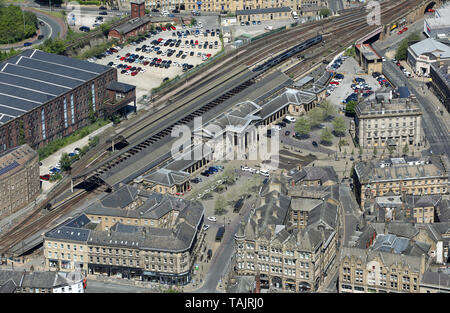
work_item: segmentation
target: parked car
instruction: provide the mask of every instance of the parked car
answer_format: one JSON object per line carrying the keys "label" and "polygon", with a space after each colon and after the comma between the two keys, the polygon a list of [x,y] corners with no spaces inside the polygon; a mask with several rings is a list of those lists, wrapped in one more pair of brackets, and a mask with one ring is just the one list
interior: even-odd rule
{"label": "parked car", "polygon": [[210,228],[210,225],[204,224],[203,229],[205,231]]}
{"label": "parked car", "polygon": [[217,220],[217,218],[215,216],[211,216],[207,218],[209,221],[216,222]]}
{"label": "parked car", "polygon": [[43,174],[45,175],[41,175],[40,178],[40,179],[45,181],[49,181],[50,177],[50,174]]}
{"label": "parked car", "polygon": [[312,141],[312,145],[315,147],[319,146],[318,145],[316,141]]}

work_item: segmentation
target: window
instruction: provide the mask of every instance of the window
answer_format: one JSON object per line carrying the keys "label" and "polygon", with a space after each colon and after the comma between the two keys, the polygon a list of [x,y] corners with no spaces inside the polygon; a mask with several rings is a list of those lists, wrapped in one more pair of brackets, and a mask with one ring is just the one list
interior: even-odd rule
{"label": "window", "polygon": [[68,123],[67,108],[67,101],[65,97],[64,96],[63,102],[64,100],[64,107],[63,105],[64,113],[64,123],[66,129],[68,127]]}
{"label": "window", "polygon": [[74,104],[74,100],[73,93],[70,98],[71,104],[71,113],[72,121],[72,125],[75,124],[75,119]]}
{"label": "window", "polygon": [[91,86],[92,100],[92,108],[94,112],[96,111],[95,90],[95,85],[93,81]]}

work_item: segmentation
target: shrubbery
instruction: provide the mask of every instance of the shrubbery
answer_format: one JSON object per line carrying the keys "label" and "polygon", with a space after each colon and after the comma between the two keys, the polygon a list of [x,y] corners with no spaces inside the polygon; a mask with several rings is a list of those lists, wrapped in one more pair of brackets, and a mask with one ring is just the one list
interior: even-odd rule
{"label": "shrubbery", "polygon": [[38,22],[36,15],[34,13],[26,11],[22,12],[21,7],[13,5],[8,5],[10,6],[0,7],[0,44],[5,44],[18,42],[23,40],[32,36],[36,33]]}

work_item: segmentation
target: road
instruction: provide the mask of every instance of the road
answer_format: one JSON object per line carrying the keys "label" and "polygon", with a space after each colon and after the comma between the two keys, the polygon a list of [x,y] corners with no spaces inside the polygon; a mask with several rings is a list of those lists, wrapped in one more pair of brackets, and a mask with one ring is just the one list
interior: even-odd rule
{"label": "road", "polygon": [[[397,65],[390,61],[388,61],[383,63],[383,72],[391,81],[391,82],[397,86],[407,86],[410,92],[415,95],[423,111],[422,128],[430,146],[430,148],[434,154],[445,154],[450,158],[450,149],[448,131],[442,120],[437,116],[438,108],[434,106],[430,99],[426,95],[425,91],[427,88],[424,84],[408,79],[403,73]],[[387,49],[379,49],[383,56]]]}
{"label": "road", "polygon": [[339,189],[340,202],[341,202],[344,211],[343,226],[342,224],[343,229],[342,236],[343,237],[342,246],[348,246],[348,243],[355,230],[359,220],[362,214],[356,201],[353,197],[352,191],[349,186],[344,184],[340,184]]}
{"label": "road", "polygon": [[127,285],[123,285],[110,283],[106,283],[92,280],[88,280],[87,285],[87,289],[86,287],[85,293],[154,293],[155,291],[151,289]]}
{"label": "road", "polygon": [[249,201],[247,201],[241,211],[243,215],[238,215],[230,224],[225,226],[225,235],[221,244],[211,262],[211,264],[202,287],[192,292],[199,293],[218,293],[217,287],[220,281],[225,275],[234,252],[234,236],[236,233],[240,224],[241,220],[247,221],[251,211],[252,205],[257,198],[253,198]]}

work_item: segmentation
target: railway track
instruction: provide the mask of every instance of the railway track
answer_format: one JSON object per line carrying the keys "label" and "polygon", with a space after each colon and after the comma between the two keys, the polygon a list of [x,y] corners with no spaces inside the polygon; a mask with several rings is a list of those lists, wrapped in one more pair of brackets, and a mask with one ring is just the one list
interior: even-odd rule
{"label": "railway track", "polygon": [[[269,53],[281,53],[295,44],[314,33],[324,32],[325,27],[330,26],[327,31],[336,33],[335,37],[339,37],[339,41],[331,42],[331,49],[339,48],[343,42],[341,36],[347,34],[346,40],[354,39],[356,35],[367,33],[367,27],[360,28],[366,20],[360,16],[364,8],[352,10],[342,16],[303,25],[264,38],[246,46],[242,56],[235,58],[236,53],[230,55],[222,70],[217,72],[212,76],[207,77],[199,81],[200,89],[211,84],[217,84],[216,80],[220,79],[223,73],[239,64],[244,64],[248,66],[253,66],[267,59]],[[151,123],[145,119],[131,127],[131,134],[137,139],[135,144],[117,155],[112,157],[96,169],[93,175],[97,178],[115,166],[141,152],[151,153],[151,146],[169,134],[173,127],[191,122],[194,117],[199,116],[247,88],[253,85],[258,78],[266,73],[261,73],[248,80],[200,106],[182,118],[171,123],[143,138]],[[88,191],[79,190],[72,196],[53,206],[54,210],[44,215],[38,210],[34,211],[28,218],[17,225],[0,238],[0,252],[4,253],[17,243],[51,224],[51,222],[70,211],[71,207],[85,197]],[[420,1],[404,1],[396,5],[394,0],[382,4],[383,12],[390,12],[388,16],[392,18],[396,13],[405,8],[405,2],[408,8],[415,6]],[[302,68],[309,66],[304,62],[289,69],[285,74],[297,76],[302,73]],[[170,120],[170,115],[182,108],[182,107],[170,107],[166,111],[154,112],[166,120]],[[313,55],[311,62],[330,53],[326,51],[319,51]],[[84,161],[79,166],[76,174],[80,173],[88,162]],[[203,95],[208,91],[202,92],[197,89],[192,92],[197,92],[197,98]],[[98,147],[107,148],[109,144],[103,143]],[[190,88],[185,94],[192,91]],[[68,188],[67,184],[61,186]],[[325,48],[330,49],[330,45]]]}
{"label": "railway track", "polygon": [[73,205],[80,201],[89,191],[84,190],[79,190],[70,197],[62,201],[55,205],[52,211],[48,211],[48,213],[44,214],[40,211],[35,211],[24,221],[14,227],[13,229],[9,230],[7,234],[1,237],[0,242],[0,253],[5,253],[22,240],[51,225],[51,223],[70,211]]}

